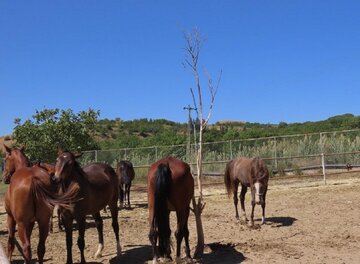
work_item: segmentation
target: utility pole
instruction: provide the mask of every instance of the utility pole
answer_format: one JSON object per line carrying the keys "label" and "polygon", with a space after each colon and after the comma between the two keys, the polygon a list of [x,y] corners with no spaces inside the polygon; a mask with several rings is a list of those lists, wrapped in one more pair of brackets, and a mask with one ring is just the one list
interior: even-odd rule
{"label": "utility pole", "polygon": [[191,111],[194,110],[195,110],[196,112],[197,108],[194,108],[189,105],[185,107],[183,107],[183,110],[188,110],[188,126],[187,133],[188,139],[186,151],[187,162],[189,163],[190,162],[191,146]]}

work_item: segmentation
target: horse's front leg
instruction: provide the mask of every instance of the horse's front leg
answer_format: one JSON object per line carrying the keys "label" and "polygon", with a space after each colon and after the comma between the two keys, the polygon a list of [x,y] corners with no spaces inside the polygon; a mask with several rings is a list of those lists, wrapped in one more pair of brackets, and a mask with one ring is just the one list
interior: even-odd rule
{"label": "horse's front leg", "polygon": [[243,185],[242,186],[240,196],[240,200],[241,208],[243,216],[243,219],[246,224],[247,219],[248,220],[246,216],[245,207],[245,197],[247,190],[247,186]]}
{"label": "horse's front leg", "polygon": [[127,194],[128,204],[129,209],[131,207],[130,202],[130,193],[131,183],[126,186],[127,190]]}
{"label": "horse's front leg", "polygon": [[93,215],[98,234],[98,241],[99,243],[97,252],[95,254],[95,258],[98,258],[102,256],[102,251],[104,247],[103,232],[103,221],[99,212],[98,212],[94,214]]}
{"label": "horse's front leg", "polygon": [[233,196],[235,211],[236,214],[235,217],[238,221],[239,220],[238,205],[238,196],[237,198],[238,187],[239,183],[235,181],[234,183],[233,181]]}
{"label": "horse's front leg", "polygon": [[[69,217],[70,216],[64,217],[62,214],[62,219],[64,227],[65,227],[66,239],[67,257],[67,259],[66,264],[71,264],[73,263],[72,254],[72,246],[73,242],[72,233],[73,232],[72,229],[73,218]],[[59,216],[60,218],[60,215]]]}
{"label": "horse's front leg", "polygon": [[85,216],[84,216],[77,219],[76,218],[78,230],[78,237],[77,244],[80,251],[81,259],[81,264],[85,264],[86,263],[84,254],[85,242]]}
{"label": "horse's front leg", "polygon": [[252,199],[251,203],[252,207],[250,219],[250,226],[254,226],[254,210],[256,202],[255,201],[255,193],[252,189],[251,193]]}
{"label": "horse's front leg", "polygon": [[267,188],[264,193],[263,198],[261,201],[262,211],[262,220],[261,224],[265,224],[265,212],[266,200],[266,196]]}

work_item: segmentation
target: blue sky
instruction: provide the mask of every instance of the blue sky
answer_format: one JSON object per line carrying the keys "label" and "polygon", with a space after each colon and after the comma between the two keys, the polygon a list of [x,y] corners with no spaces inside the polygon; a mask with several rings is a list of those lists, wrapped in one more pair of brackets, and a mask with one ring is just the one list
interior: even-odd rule
{"label": "blue sky", "polygon": [[[136,0],[102,1],[87,0],[67,1],[32,1],[2,0],[0,4],[0,94],[1,102],[0,135],[12,133],[15,118],[28,119],[38,110],[46,108],[72,109],[76,112],[90,108],[101,111],[100,118],[131,120],[137,118],[164,118],[179,122],[186,122],[187,114],[182,108],[192,102],[189,87],[196,87],[191,73],[183,67],[185,42],[182,33],[196,27],[207,38],[200,55],[199,69],[203,77],[205,67],[215,80],[222,69],[223,74],[210,123],[222,120],[237,120],[266,123],[316,121],[340,114],[351,113],[359,116],[360,52],[360,1],[337,1],[295,0],[291,1],[195,0]],[[202,78],[204,101],[208,101],[206,78]]]}

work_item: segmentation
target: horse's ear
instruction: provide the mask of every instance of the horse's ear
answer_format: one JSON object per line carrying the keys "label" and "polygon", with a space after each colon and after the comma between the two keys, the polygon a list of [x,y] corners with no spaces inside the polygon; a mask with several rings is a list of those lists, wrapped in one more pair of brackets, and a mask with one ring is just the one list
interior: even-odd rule
{"label": "horse's ear", "polygon": [[11,152],[11,148],[4,144],[4,146],[6,153],[10,154]]}
{"label": "horse's ear", "polygon": [[82,153],[77,153],[75,154],[74,155],[75,159],[81,158],[80,157],[84,154]]}
{"label": "horse's ear", "polygon": [[62,148],[59,146],[58,145],[58,149],[57,154],[58,156],[64,152]]}
{"label": "horse's ear", "polygon": [[20,151],[24,151],[26,148],[26,144],[22,144],[19,149]]}

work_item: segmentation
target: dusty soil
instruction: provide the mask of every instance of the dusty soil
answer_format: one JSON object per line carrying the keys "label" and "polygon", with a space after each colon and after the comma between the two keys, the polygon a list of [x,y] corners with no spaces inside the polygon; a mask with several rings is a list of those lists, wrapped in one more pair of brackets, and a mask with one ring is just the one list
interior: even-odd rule
{"label": "dusty soil", "polygon": [[[194,260],[195,263],[354,263],[360,263],[360,174],[355,174],[330,178],[325,187],[321,181],[307,179],[301,180],[295,179],[273,180],[270,186],[267,199],[267,224],[260,226],[261,210],[257,207],[255,213],[256,224],[254,228],[250,228],[245,224],[236,222],[234,218],[235,213],[232,200],[225,195],[223,185],[214,183],[205,186],[205,197],[206,205],[203,216],[203,221],[207,246],[203,259]],[[94,254],[97,248],[97,234],[91,218],[88,219],[88,228],[86,232],[86,255],[88,263],[150,263],[152,257],[148,234],[146,199],[145,187],[141,186],[135,186],[132,209],[124,209],[120,211],[121,242],[123,249],[122,256],[117,260],[113,233],[109,214],[103,212],[104,224],[105,245],[103,256],[99,259],[94,259]],[[47,242],[46,263],[65,263],[66,257],[65,234],[55,227],[54,233],[50,234]],[[1,204],[0,215],[0,243],[5,249],[7,241],[6,215]],[[196,241],[195,219],[191,213],[189,221],[191,252],[194,253]],[[76,264],[79,260],[79,253],[76,245],[77,233],[74,232],[74,239],[73,256]],[[35,229],[32,238],[33,257],[36,261],[37,229]],[[16,248],[13,258],[13,263],[24,263],[20,254]],[[246,195],[247,212],[250,213],[250,194]],[[173,233],[175,229],[175,215],[171,214]]]}

